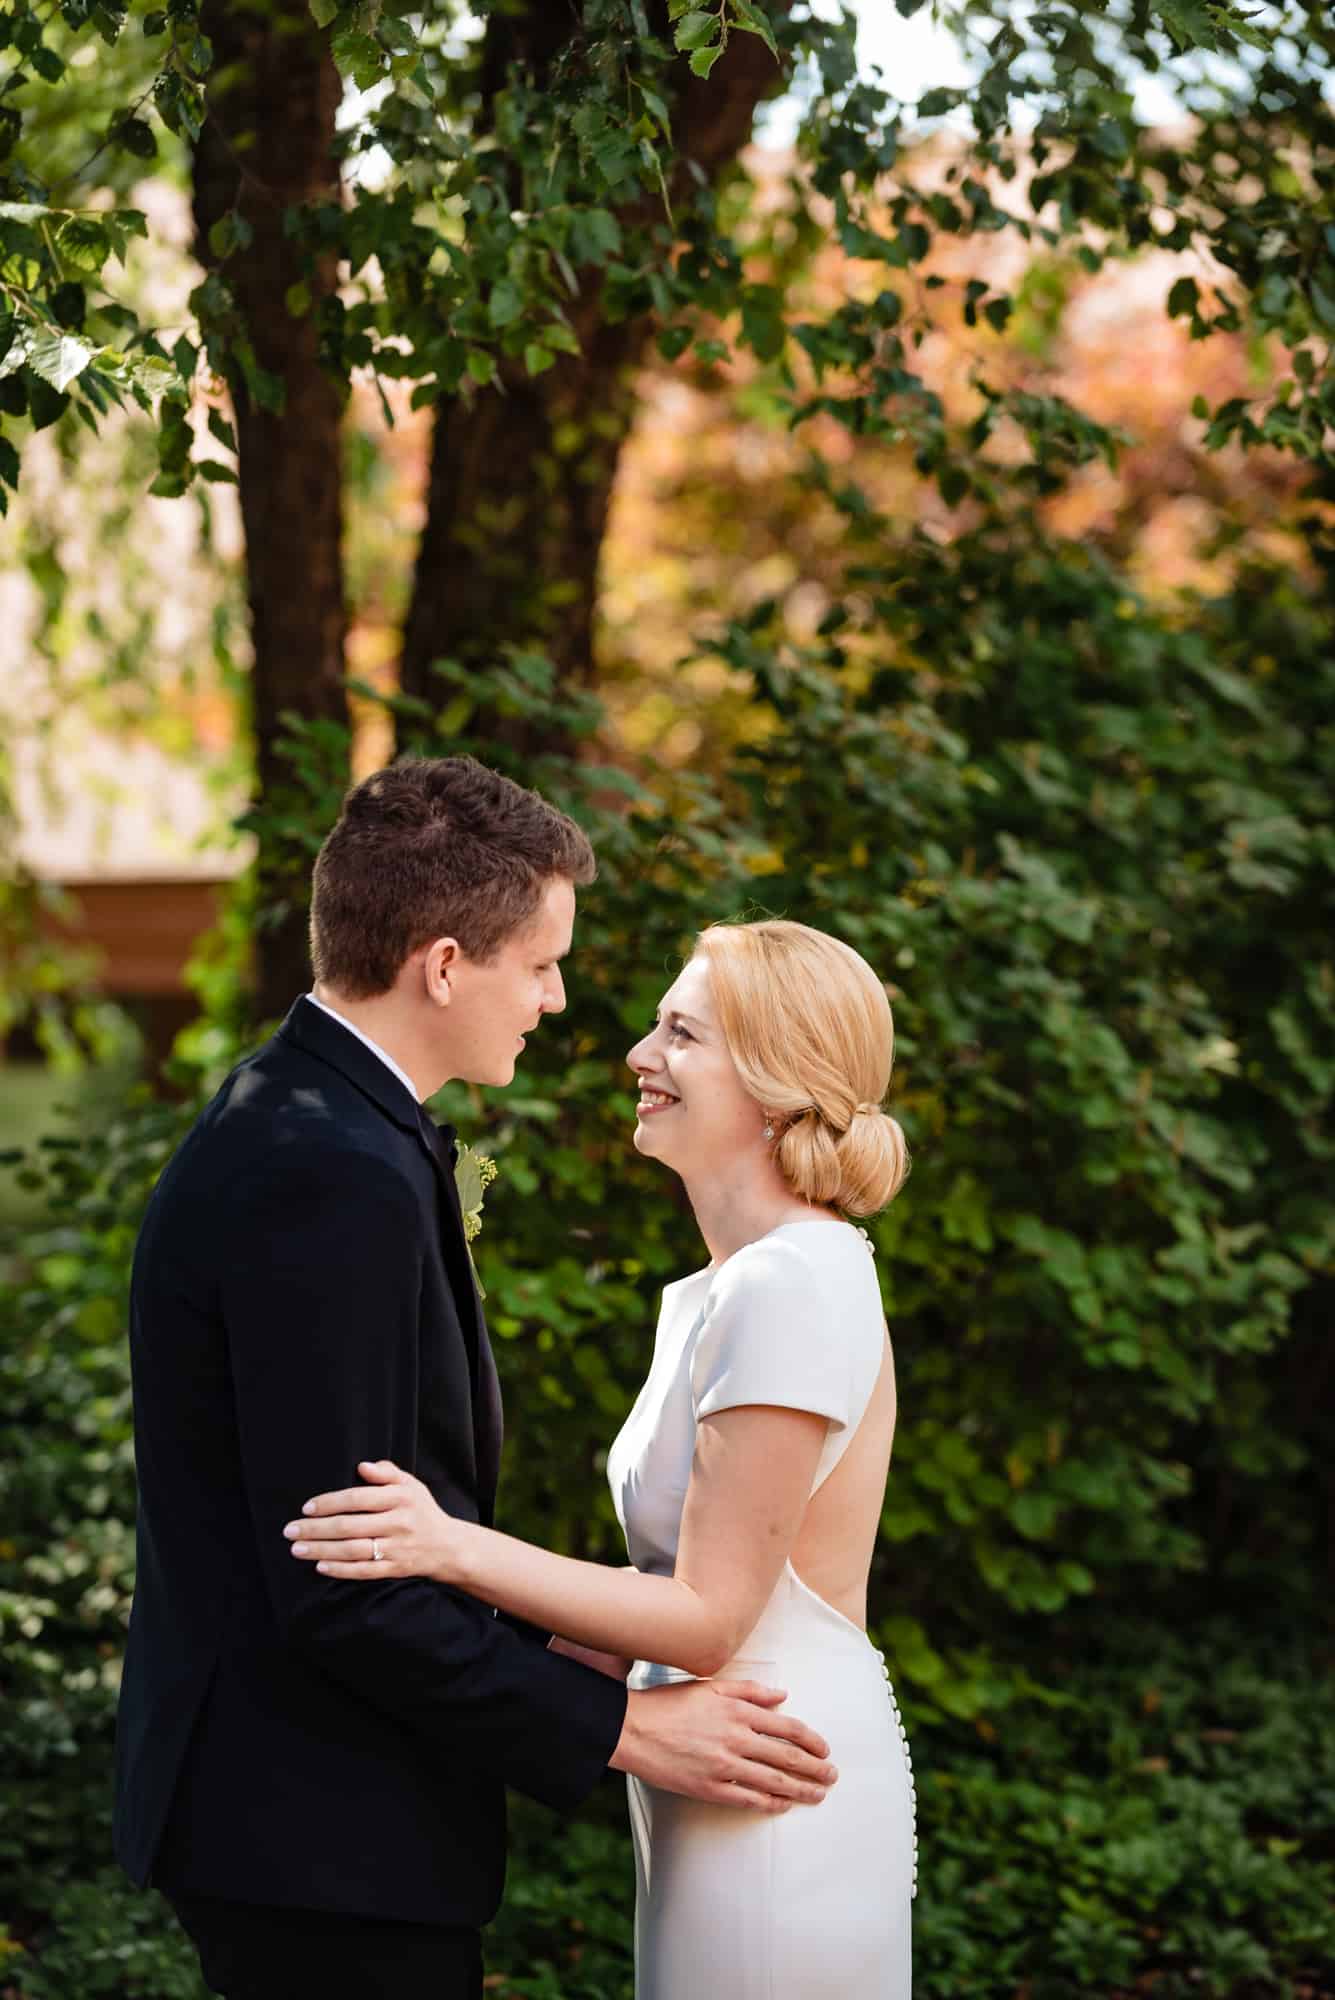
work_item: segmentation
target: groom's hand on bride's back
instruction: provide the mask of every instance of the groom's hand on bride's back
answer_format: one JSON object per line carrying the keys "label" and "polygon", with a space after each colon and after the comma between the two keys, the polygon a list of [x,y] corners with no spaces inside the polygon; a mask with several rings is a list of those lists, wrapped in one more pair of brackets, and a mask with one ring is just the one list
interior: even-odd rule
{"label": "groom's hand on bride's back", "polygon": [[690,1681],[629,1694],[625,1727],[610,1765],[664,1789],[707,1802],[778,1813],[796,1804],[818,1804],[838,1777],[823,1739],[799,1720],[777,1713],[787,1693],[748,1681]]}

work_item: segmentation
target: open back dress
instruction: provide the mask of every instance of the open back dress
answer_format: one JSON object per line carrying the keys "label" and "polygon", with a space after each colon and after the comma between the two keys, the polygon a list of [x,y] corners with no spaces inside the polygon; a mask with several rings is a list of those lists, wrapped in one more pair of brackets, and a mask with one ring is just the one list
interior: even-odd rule
{"label": "open back dress", "polygon": [[[772,1816],[692,1801],[630,1777],[628,1783],[637,1872],[636,2000],[910,2000],[910,1905],[916,1889],[915,1797],[910,1754],[884,1660],[861,1628],[808,1587],[789,1560],[754,1629],[719,1676],[785,1687],[788,1710],[826,1738],[840,1776],[823,1803]],[[641,1571],[671,1575],[700,1420],[743,1405],[775,1405],[819,1413],[829,1427],[812,1488],[813,1497],[840,1464],[868,1410],[888,1348],[870,1243],[857,1228],[835,1219],[783,1224],[727,1259],[665,1288],[650,1375],[609,1454],[608,1474],[631,1561]],[[631,1672],[632,1689],[690,1678],[676,1669],[640,1660]]]}

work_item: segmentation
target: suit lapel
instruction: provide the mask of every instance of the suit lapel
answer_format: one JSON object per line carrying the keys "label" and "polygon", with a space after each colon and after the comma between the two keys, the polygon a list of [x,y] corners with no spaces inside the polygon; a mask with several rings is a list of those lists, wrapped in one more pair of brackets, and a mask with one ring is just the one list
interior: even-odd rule
{"label": "suit lapel", "polygon": [[439,1239],[467,1355],[471,1393],[475,1467],[480,1511],[488,1525],[492,1517],[499,1470],[502,1423],[499,1383],[467,1247],[454,1171],[457,1152],[453,1128],[437,1127],[378,1055],[342,1024],[301,997],[293,1005],[277,1032],[278,1039],[292,1042],[336,1068],[402,1130],[414,1133],[435,1169],[438,1191]]}
{"label": "suit lapel", "polygon": [[472,1397],[474,1451],[480,1510],[487,1526],[492,1518],[498,1478],[503,1423],[499,1381],[467,1243],[454,1169],[458,1151],[453,1127],[437,1127],[423,1111],[419,1121],[419,1135],[436,1171],[440,1201],[442,1250],[467,1349]]}

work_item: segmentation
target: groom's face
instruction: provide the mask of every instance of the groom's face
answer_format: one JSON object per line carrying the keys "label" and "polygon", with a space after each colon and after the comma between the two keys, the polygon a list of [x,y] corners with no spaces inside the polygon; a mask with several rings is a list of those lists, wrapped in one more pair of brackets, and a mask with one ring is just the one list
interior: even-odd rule
{"label": "groom's face", "polygon": [[526,1038],[545,1014],[563,1011],[566,1001],[560,963],[570,950],[575,910],[575,889],[567,879],[550,880],[535,916],[506,940],[493,960],[483,963],[463,957],[456,959],[449,977],[450,1001],[441,1016],[442,1035],[448,1037],[451,1074],[465,1081],[496,1086],[510,1084]]}

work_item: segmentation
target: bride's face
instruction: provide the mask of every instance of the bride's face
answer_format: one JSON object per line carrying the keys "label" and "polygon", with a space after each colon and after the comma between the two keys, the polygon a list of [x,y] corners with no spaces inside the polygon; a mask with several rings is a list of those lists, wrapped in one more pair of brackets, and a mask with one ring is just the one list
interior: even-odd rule
{"label": "bride's face", "polygon": [[628,1053],[627,1060],[642,1086],[634,1136],[635,1149],[666,1164],[688,1180],[703,1172],[715,1177],[731,1157],[758,1149],[763,1143],[764,1112],[743,1086],[714,1013],[707,962],[698,956],[687,964],[664,996],[652,1029]]}

